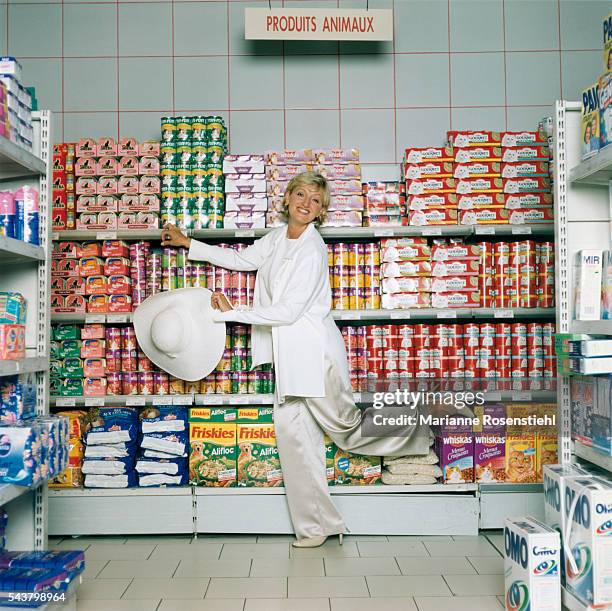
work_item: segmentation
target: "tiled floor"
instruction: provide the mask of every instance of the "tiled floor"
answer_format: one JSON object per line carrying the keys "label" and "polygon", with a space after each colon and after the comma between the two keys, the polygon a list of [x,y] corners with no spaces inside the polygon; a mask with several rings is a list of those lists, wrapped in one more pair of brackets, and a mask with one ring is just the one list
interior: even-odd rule
{"label": "tiled floor", "polygon": [[334,538],[318,549],[295,549],[290,547],[292,536],[201,536],[196,541],[188,537],[82,537],[50,540],[50,548],[85,549],[87,566],[78,595],[78,611],[254,611],[500,611],[503,607],[503,561],[501,553],[501,534],[489,531],[477,537],[401,537],[347,536],[342,547]]}

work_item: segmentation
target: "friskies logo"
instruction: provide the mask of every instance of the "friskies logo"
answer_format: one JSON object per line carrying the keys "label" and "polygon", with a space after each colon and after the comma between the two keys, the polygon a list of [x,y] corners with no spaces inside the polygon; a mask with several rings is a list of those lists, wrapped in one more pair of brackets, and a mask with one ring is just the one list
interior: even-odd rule
{"label": "friskies logo", "polygon": [[528,586],[523,581],[515,581],[510,586],[506,594],[506,609],[509,611],[530,611],[530,603]]}
{"label": "friskies logo", "polygon": [[556,561],[552,560],[548,560],[539,564],[534,570],[534,575],[538,576],[549,575],[556,575],[558,572],[558,566]]}

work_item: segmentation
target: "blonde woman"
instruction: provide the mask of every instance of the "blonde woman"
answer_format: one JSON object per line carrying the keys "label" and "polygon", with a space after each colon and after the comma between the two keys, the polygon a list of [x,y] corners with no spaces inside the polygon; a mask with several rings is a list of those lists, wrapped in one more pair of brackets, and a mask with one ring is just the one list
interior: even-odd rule
{"label": "blonde woman", "polygon": [[324,432],[341,448],[363,454],[379,455],[428,454],[428,436],[417,436],[415,428],[408,437],[361,437],[361,413],[353,401],[345,345],[341,334],[332,317],[327,248],[315,226],[323,221],[330,203],[329,187],[325,178],[318,173],[306,172],[293,178],[288,184],[283,203],[288,225],[273,230],[242,251],[211,246],[188,238],[172,225],[164,226],[162,245],[189,248],[189,259],[203,260],[224,268],[241,271],[257,270],[253,307],[249,309],[234,309],[223,293],[213,293],[212,305],[220,311],[215,320],[252,324],[252,366],[273,362],[276,374],[275,429],[289,510],[296,535],[295,547],[316,547],[322,545],[328,536],[338,534],[341,540],[346,525],[330,497],[326,476]]}

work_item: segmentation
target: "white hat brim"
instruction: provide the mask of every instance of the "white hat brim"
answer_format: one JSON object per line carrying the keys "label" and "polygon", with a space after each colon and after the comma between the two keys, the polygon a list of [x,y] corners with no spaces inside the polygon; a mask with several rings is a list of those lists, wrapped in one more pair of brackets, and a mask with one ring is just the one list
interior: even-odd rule
{"label": "white hat brim", "polygon": [[[133,321],[136,337],[140,348],[151,361],[163,370],[176,377],[188,381],[195,381],[204,378],[214,370],[222,357],[225,346],[226,334],[226,326],[224,322],[215,322],[212,318],[214,311],[211,305],[212,292],[208,289],[195,287],[174,290],[156,294],[148,298],[137,307],[133,315]],[[171,356],[159,350],[154,344],[151,337],[151,328],[154,318],[161,312],[170,307],[179,310],[182,315],[191,317],[191,328],[188,345],[178,354]]]}

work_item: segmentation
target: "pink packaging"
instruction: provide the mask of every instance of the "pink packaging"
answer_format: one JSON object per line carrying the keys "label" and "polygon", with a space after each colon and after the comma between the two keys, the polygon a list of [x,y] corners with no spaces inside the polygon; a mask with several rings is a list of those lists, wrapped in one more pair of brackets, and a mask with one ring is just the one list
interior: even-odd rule
{"label": "pink packaging", "polygon": [[427,209],[425,210],[411,210],[408,216],[410,225],[420,226],[441,225],[457,225],[458,214],[456,210],[452,209]]}
{"label": "pink packaging", "polygon": [[466,291],[454,292],[438,292],[432,293],[431,302],[432,307],[437,308],[451,308],[474,307],[480,307],[480,291],[476,290],[470,292]]}
{"label": "pink packaging", "polygon": [[265,228],[265,212],[254,212],[243,215],[241,212],[226,212],[224,219],[224,228],[244,228],[246,229]]}
{"label": "pink packaging", "polygon": [[139,174],[143,176],[156,176],[160,174],[160,164],[158,158],[153,156],[144,156],[139,159],[138,170]]}
{"label": "pink packaging", "polygon": [[105,339],[105,324],[95,324],[85,324],[81,329],[81,339]]}
{"label": "pink packaging", "polygon": [[443,473],[443,482],[447,484],[464,483],[470,483],[474,481],[474,443],[473,434],[469,432],[444,432],[442,435],[436,438],[436,452],[439,458],[439,463]]}
{"label": "pink packaging", "polygon": [[83,363],[83,372],[85,377],[92,378],[100,378],[105,376],[106,363],[104,358],[92,358],[88,359],[85,359]]}
{"label": "pink packaging", "polygon": [[129,245],[125,242],[121,240],[106,240],[102,243],[101,254],[102,257],[129,257],[130,252]]}
{"label": "pink packaging", "polygon": [[96,178],[84,176],[79,178],[76,180],[75,191],[76,195],[96,195],[98,191],[98,181]]}
{"label": "pink packaging", "polygon": [[159,194],[161,191],[161,184],[159,176],[141,176],[139,183],[139,190],[141,194]]}
{"label": "pink packaging", "polygon": [[439,261],[432,263],[431,270],[431,275],[438,277],[479,275],[479,261],[471,260],[453,260],[451,261]]}
{"label": "pink packaging", "polygon": [[90,378],[88,377],[83,379],[83,395],[91,397],[93,396],[97,397],[106,395],[107,385],[107,381],[105,377],[95,378]]}
{"label": "pink packaging", "polygon": [[97,174],[100,176],[117,176],[118,164],[116,157],[102,157],[98,160],[97,167]]}
{"label": "pink packaging", "polygon": [[337,149],[317,149],[313,151],[315,160],[317,164],[334,164],[355,163],[359,162],[359,150],[354,148],[346,149]]}
{"label": "pink packaging", "polygon": [[96,147],[96,156],[101,157],[116,156],[118,151],[117,143],[114,138],[110,137],[103,137],[98,140]]}
{"label": "pink packaging", "polygon": [[148,140],[141,143],[139,147],[139,155],[150,155],[159,157],[160,153],[160,142],[158,141]]}
{"label": "pink packaging", "polygon": [[85,279],[81,277],[70,277],[65,280],[65,288],[70,294],[81,295],[85,295]]}
{"label": "pink packaging", "polygon": [[117,154],[120,156],[138,155],[139,151],[138,143],[136,139],[131,137],[125,137],[120,139],[117,148]]}
{"label": "pink packaging", "polygon": [[82,340],[81,349],[81,358],[104,358],[105,354],[105,340],[99,339],[89,339],[85,340]]}
{"label": "pink packaging", "polygon": [[131,289],[132,282],[130,277],[125,275],[113,275],[108,278],[108,283],[107,294],[112,295],[126,294],[130,293]]}
{"label": "pink packaging", "polygon": [[140,195],[129,195],[123,194],[118,202],[118,212],[132,212],[138,210],[140,199]]}
{"label": "pink packaging", "polygon": [[432,248],[432,258],[434,261],[461,260],[479,260],[481,256],[481,248],[479,244],[452,243],[450,244],[435,244]]}
{"label": "pink packaging", "polygon": [[260,174],[265,172],[265,161],[263,155],[226,155],[223,160],[223,170],[224,174]]}
{"label": "pink packaging", "polygon": [[266,179],[276,181],[288,181],[299,174],[313,170],[314,166],[310,164],[301,164],[299,165],[270,165],[266,166],[265,171]]}
{"label": "pink packaging", "polygon": [[431,307],[431,295],[427,292],[422,292],[418,293],[401,293],[389,294],[383,293],[381,296],[381,307],[384,309],[402,309],[425,308]]}
{"label": "pink packaging", "polygon": [[97,193],[100,195],[113,195],[117,194],[118,190],[118,181],[116,176],[103,176],[99,178],[97,188]]}
{"label": "pink packaging", "polygon": [[79,295],[73,294],[75,295],[69,295],[65,298],[64,307],[67,310],[73,312],[86,312],[86,304],[87,304],[85,296]]}
{"label": "pink packaging", "polygon": [[315,157],[312,149],[297,149],[293,150],[289,149],[273,151],[268,151],[264,154],[265,160],[267,165],[287,165],[308,163],[311,164],[315,162]]}
{"label": "pink packaging", "polygon": [[109,212],[117,212],[118,208],[118,197],[114,195],[97,195],[97,203],[99,207],[103,209],[102,211]]}
{"label": "pink packaging", "polygon": [[81,212],[87,212],[96,213],[100,211],[104,211],[104,209],[99,207],[97,200],[97,196],[93,195],[78,195],[76,203],[76,211],[80,213]]}
{"label": "pink packaging", "polygon": [[121,212],[118,215],[117,229],[145,230],[150,229],[157,229],[159,226],[159,218],[157,214],[153,212],[134,212],[136,213]]}
{"label": "pink packaging", "polygon": [[361,195],[335,195],[331,197],[330,204],[328,210],[350,211],[355,210],[360,211],[364,209],[364,197]]}
{"label": "pink packaging", "polygon": [[97,145],[96,141],[90,138],[81,138],[75,147],[75,153],[76,157],[95,157],[97,150]]}
{"label": "pink packaging", "polygon": [[117,213],[113,212],[101,212],[99,213],[83,213],[77,218],[76,225],[76,230],[86,230],[96,231],[117,230]]}
{"label": "pink packaging", "polygon": [[399,293],[409,293],[428,292],[432,290],[432,282],[431,278],[425,277],[400,277],[396,278],[382,278],[382,292],[390,294]]}
{"label": "pink packaging", "polygon": [[329,180],[338,180],[357,179],[361,180],[361,167],[359,163],[348,163],[346,164],[322,165],[317,165],[314,167],[314,171],[319,173],[326,177]]}
{"label": "pink packaging", "polygon": [[244,215],[246,211],[256,212],[265,212],[268,208],[268,199],[265,193],[236,194],[236,195],[227,193],[226,196],[226,212],[239,212]]}
{"label": "pink packaging", "polygon": [[137,156],[126,156],[119,159],[117,166],[117,174],[120,176],[139,176],[139,162]]}
{"label": "pink packaging", "polygon": [[160,212],[160,199],[159,195],[155,194],[148,194],[144,193],[139,196],[137,205],[132,207],[132,210],[143,212]]}
{"label": "pink packaging", "polygon": [[97,172],[97,163],[95,158],[91,157],[79,157],[76,161],[74,168],[75,176],[96,176]]}
{"label": "pink packaging", "polygon": [[439,293],[448,293],[465,292],[478,291],[479,285],[479,280],[478,276],[475,275],[471,276],[441,277],[433,278],[431,284],[431,291]]}
{"label": "pink packaging", "polygon": [[117,187],[118,194],[139,194],[139,181],[137,176],[120,176],[118,183],[118,189]]}
{"label": "pink packaging", "polygon": [[502,431],[498,433],[475,433],[474,444],[475,481],[480,483],[499,482],[503,482],[506,480],[505,473],[505,435]]}
{"label": "pink packaging", "polygon": [[226,193],[266,193],[266,179],[264,174],[227,174],[225,177],[225,189]]}
{"label": "pink packaging", "polygon": [[324,227],[353,227],[362,225],[362,213],[358,211],[332,211],[327,212],[327,218],[322,225]]}
{"label": "pink packaging", "polygon": [[123,275],[129,275],[130,271],[130,260],[126,258],[122,257],[110,257],[106,259],[104,266],[104,274],[108,276]]}

